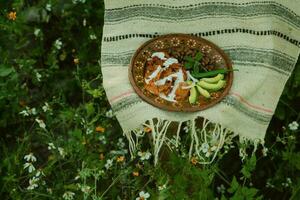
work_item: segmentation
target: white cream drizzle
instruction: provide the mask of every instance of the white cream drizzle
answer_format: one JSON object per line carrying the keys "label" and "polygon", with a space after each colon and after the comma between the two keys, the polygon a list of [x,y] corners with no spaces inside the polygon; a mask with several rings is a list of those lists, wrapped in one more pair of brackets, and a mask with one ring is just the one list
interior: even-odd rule
{"label": "white cream drizzle", "polygon": [[164,83],[165,85],[167,81],[173,81],[171,80],[175,77],[176,78],[177,77],[177,73],[172,73],[174,74],[171,74],[168,76],[155,82],[155,85],[160,86],[164,85]]}
{"label": "white cream drizzle", "polygon": [[187,74],[188,80],[192,80],[195,84],[196,83],[199,81],[197,79],[193,77],[190,73],[190,71],[187,71]]}
{"label": "white cream drizzle", "polygon": [[178,63],[178,60],[175,58],[169,58],[163,63],[164,69],[164,70],[168,68],[169,66],[173,64]]}
{"label": "white cream drizzle", "polygon": [[161,52],[156,52],[154,53],[153,53],[151,57],[154,58],[152,57],[157,57],[162,60],[166,60],[165,55],[165,53]]}
{"label": "white cream drizzle", "polygon": [[145,79],[145,81],[148,85],[150,81],[158,75],[162,68],[160,67],[162,66],[158,66],[156,70],[150,75],[149,74],[148,78]]}

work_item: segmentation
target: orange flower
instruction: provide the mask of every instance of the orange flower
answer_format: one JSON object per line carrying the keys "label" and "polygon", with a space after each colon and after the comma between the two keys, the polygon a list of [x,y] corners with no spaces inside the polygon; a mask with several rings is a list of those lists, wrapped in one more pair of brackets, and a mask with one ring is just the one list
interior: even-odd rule
{"label": "orange flower", "polygon": [[144,127],[144,132],[149,133],[153,130],[149,127]]}
{"label": "orange flower", "polygon": [[95,129],[96,133],[97,132],[103,133],[105,130],[106,129],[100,126],[97,126]]}
{"label": "orange flower", "polygon": [[9,20],[14,20],[12,21],[16,20],[17,16],[16,17],[16,12],[10,11],[12,12],[9,12],[7,16]]}
{"label": "orange flower", "polygon": [[117,162],[124,162],[125,158],[125,156],[121,156],[117,157]]}
{"label": "orange flower", "polygon": [[74,58],[73,60],[74,64],[77,64],[75,65],[79,64],[79,59],[78,58]]}
{"label": "orange flower", "polygon": [[19,103],[19,105],[23,107],[26,106],[26,102],[22,100],[20,100]]}
{"label": "orange flower", "polygon": [[99,158],[100,160],[104,160],[105,157],[103,153],[100,153]]}
{"label": "orange flower", "polygon": [[133,176],[138,177],[139,176],[139,172],[138,171],[134,171],[132,174]]}
{"label": "orange flower", "polygon": [[198,162],[197,158],[193,157],[191,159],[191,163],[194,165],[196,165]]}

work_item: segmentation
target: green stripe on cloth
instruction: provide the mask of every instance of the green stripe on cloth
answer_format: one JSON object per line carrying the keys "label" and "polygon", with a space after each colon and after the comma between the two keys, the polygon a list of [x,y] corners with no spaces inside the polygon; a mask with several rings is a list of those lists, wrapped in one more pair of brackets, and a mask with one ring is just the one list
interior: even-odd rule
{"label": "green stripe on cloth", "polygon": [[[272,114],[268,114],[251,109],[244,104],[239,101],[240,100],[233,96],[226,96],[222,101],[222,103],[232,107],[238,111],[254,120],[259,123],[264,124],[268,124],[272,117]],[[127,96],[113,103],[112,104],[112,108],[115,113],[121,112],[125,112],[135,105],[139,103],[143,103],[143,100],[139,97],[135,95],[131,95],[133,96]]]}
{"label": "green stripe on cloth", "polygon": [[292,11],[284,6],[275,2],[269,1],[264,2],[254,2],[247,4],[240,4],[227,2],[214,3],[216,2],[209,2],[201,3],[193,5],[185,6],[177,6],[179,7],[171,6],[150,4],[136,5],[115,9],[110,9],[106,10],[106,23],[119,23],[131,20],[140,20],[144,19],[151,20],[168,21],[175,22],[180,21],[200,19],[222,17],[232,17],[245,19],[249,18],[270,17],[277,17],[288,23],[292,26],[296,28],[300,28],[300,17]]}

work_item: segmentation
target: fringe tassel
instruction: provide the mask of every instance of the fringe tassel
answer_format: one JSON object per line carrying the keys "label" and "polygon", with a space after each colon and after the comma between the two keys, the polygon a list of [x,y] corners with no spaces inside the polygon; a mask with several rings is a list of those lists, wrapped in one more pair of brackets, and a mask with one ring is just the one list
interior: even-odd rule
{"label": "fringe tassel", "polygon": [[[199,164],[209,164],[213,162],[222,148],[225,142],[231,141],[234,136],[231,131],[223,127],[222,125],[213,123],[207,119],[203,119],[202,127],[196,128],[196,119],[192,119],[187,122],[191,139],[189,147],[188,156],[190,160],[194,157],[197,158]],[[172,135],[173,139],[168,138],[166,135],[170,125],[172,122],[167,120],[157,119],[152,119],[143,125],[151,129],[152,133],[153,152],[154,160],[154,165],[157,165],[159,158],[159,154],[163,144],[166,144],[172,152],[172,147],[177,149],[180,143],[180,132],[183,122],[178,122],[178,126],[177,128],[176,135]],[[144,137],[145,133],[146,132],[139,130],[128,131],[124,133],[129,142],[129,148],[130,154],[133,159],[136,153],[137,147],[140,138]],[[257,146],[260,142],[258,141],[254,142],[254,153],[256,150]]]}
{"label": "fringe tassel", "polygon": [[132,133],[131,131],[126,131],[128,132],[124,132],[124,135],[127,139],[129,143],[129,151],[132,159],[134,157],[134,153],[136,150],[136,143],[135,143],[133,138]]}
{"label": "fringe tassel", "polygon": [[[208,164],[212,163],[215,159],[218,153],[222,147],[225,141],[226,136],[230,131],[224,128],[220,125],[211,123],[209,120],[205,119],[203,120],[203,124],[200,133],[196,130],[195,119],[190,121],[191,127],[190,126],[191,134],[191,142],[189,154],[189,158],[190,160],[194,154],[199,159],[200,159],[199,163],[202,164]],[[210,130],[209,124],[210,124],[215,127],[211,129]],[[207,158],[205,158],[205,156],[212,159],[207,161]],[[213,151],[213,156],[208,155]],[[207,146],[202,146],[202,145],[206,145]]]}
{"label": "fringe tassel", "polygon": [[156,165],[158,161],[159,155],[160,150],[165,140],[166,135],[168,128],[171,123],[170,121],[165,121],[158,119],[158,121],[155,126],[153,120],[150,120],[150,127],[152,131],[153,143],[154,151],[153,149],[154,161],[154,165]]}

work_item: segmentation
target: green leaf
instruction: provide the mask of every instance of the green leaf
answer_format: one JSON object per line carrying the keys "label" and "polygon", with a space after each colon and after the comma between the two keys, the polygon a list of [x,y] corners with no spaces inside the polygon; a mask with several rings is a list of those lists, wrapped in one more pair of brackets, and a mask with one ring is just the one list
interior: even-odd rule
{"label": "green leaf", "polygon": [[251,172],[255,169],[256,165],[256,156],[254,155],[249,159],[247,160],[243,167],[241,171],[244,176],[245,177],[249,179],[251,176]]}
{"label": "green leaf", "polygon": [[200,62],[203,56],[200,52],[197,52],[196,56],[195,56],[194,60],[199,62],[199,60]]}
{"label": "green leaf", "polygon": [[95,111],[93,103],[87,103],[86,102],[85,107],[87,114],[87,116],[92,116],[90,115],[94,114]]}
{"label": "green leaf", "polygon": [[189,62],[185,62],[184,66],[186,69],[190,69],[194,66],[193,63]]}
{"label": "green leaf", "polygon": [[197,62],[195,62],[193,68],[193,72],[195,73],[199,73],[199,63]]}
{"label": "green leaf", "polygon": [[300,153],[288,152],[283,152],[282,155],[283,160],[284,160],[288,161],[290,165],[291,165],[297,169],[300,170]]}
{"label": "green leaf", "polygon": [[231,187],[227,190],[229,193],[233,193],[238,190],[239,186],[239,182],[238,184],[236,177],[233,177],[231,184]]}
{"label": "green leaf", "polygon": [[7,67],[2,65],[1,67],[0,65],[0,77],[5,77],[9,75],[13,72],[15,71],[13,67]]}
{"label": "green leaf", "polygon": [[184,59],[185,61],[192,62],[193,64],[194,60],[191,56],[185,56]]}

